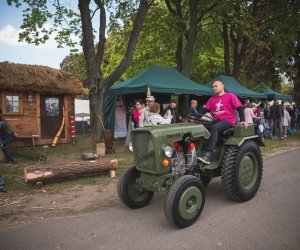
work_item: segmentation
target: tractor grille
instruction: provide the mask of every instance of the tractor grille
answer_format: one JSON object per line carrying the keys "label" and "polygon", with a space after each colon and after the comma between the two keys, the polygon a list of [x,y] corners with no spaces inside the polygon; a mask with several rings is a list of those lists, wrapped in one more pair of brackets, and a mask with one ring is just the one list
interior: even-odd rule
{"label": "tractor grille", "polygon": [[137,165],[139,169],[143,169],[146,170],[151,171],[155,170],[155,157],[153,145],[152,137],[150,133],[136,133],[134,137],[133,145],[134,147],[134,151],[136,162]]}

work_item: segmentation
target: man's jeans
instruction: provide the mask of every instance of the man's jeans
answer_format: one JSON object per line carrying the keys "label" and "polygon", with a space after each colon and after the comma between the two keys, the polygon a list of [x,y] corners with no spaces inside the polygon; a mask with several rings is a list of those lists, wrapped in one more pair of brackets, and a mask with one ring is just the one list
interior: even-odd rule
{"label": "man's jeans", "polygon": [[206,151],[212,152],[214,149],[218,140],[219,133],[220,133],[232,127],[232,126],[228,121],[222,120],[218,120],[220,121],[214,121],[216,122],[210,125],[206,125],[205,127],[209,130],[211,134],[208,140],[207,146],[206,147]]}
{"label": "man's jeans", "polygon": [[13,159],[8,150],[8,146],[7,148],[8,143],[12,142],[15,138],[14,134],[6,134],[8,135],[0,136],[0,139],[1,149],[5,156],[8,162],[12,161]]}
{"label": "man's jeans", "polygon": [[279,118],[281,119],[273,119],[273,136],[277,135],[279,138],[283,137],[283,119]]}

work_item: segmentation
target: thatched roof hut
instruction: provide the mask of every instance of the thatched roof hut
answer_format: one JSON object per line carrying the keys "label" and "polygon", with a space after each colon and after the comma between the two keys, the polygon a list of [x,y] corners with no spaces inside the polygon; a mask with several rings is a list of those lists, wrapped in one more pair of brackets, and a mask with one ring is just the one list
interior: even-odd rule
{"label": "thatched roof hut", "polygon": [[61,93],[70,94],[78,94],[82,92],[83,88],[82,83],[73,75],[65,71],[55,69],[45,66],[31,65],[21,64],[17,64],[5,62],[0,62],[0,90],[28,91],[37,92],[43,92],[61,94]]}

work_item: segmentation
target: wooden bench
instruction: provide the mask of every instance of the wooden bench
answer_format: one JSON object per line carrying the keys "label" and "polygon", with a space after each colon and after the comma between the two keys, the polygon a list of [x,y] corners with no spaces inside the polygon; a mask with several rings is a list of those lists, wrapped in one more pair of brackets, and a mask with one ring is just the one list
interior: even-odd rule
{"label": "wooden bench", "polygon": [[19,135],[15,138],[18,139],[32,139],[32,145],[34,149],[35,147],[35,139],[39,139],[40,136],[38,135]]}

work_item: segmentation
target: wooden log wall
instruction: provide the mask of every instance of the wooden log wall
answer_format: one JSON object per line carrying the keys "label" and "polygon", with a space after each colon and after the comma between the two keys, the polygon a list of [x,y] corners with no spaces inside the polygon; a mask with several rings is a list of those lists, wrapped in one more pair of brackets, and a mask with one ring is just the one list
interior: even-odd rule
{"label": "wooden log wall", "polygon": [[[40,145],[51,144],[53,139],[45,139],[41,138],[41,131],[40,110],[40,93],[32,93],[32,107],[28,103],[28,94],[24,92],[21,93],[17,92],[12,92],[6,91],[4,92],[0,92],[0,106],[3,102],[4,94],[20,95],[21,101],[21,108],[23,112],[22,114],[10,115],[4,115],[5,119],[11,124],[16,131],[18,135],[22,136],[35,135],[39,135],[40,137],[39,139],[35,139],[35,144]],[[64,138],[62,137],[58,139],[58,144],[71,142],[70,124],[69,117],[69,113],[74,107],[74,97],[71,95],[64,95],[65,117],[65,134]],[[22,146],[32,146],[32,138],[19,138],[9,145],[13,147]]]}

